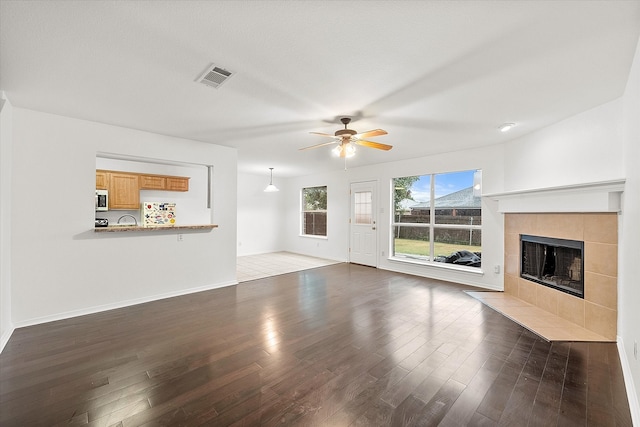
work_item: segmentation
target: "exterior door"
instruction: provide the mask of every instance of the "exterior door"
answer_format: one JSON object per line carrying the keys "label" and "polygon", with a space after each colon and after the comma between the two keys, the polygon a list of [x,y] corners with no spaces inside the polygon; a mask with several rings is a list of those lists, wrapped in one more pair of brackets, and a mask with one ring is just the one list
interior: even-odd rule
{"label": "exterior door", "polygon": [[350,227],[350,262],[375,267],[377,267],[377,225],[376,220],[377,204],[376,191],[377,181],[369,181],[371,182],[352,183],[350,195],[351,200]]}

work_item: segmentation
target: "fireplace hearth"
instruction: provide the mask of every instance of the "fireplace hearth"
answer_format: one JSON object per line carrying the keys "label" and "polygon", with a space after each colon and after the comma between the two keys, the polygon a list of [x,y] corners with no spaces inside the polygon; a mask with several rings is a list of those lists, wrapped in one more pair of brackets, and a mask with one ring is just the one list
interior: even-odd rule
{"label": "fireplace hearth", "polygon": [[584,242],[580,241],[520,234],[520,251],[521,263],[520,276],[524,279],[561,291],[580,298],[584,298],[584,263],[583,259]]}

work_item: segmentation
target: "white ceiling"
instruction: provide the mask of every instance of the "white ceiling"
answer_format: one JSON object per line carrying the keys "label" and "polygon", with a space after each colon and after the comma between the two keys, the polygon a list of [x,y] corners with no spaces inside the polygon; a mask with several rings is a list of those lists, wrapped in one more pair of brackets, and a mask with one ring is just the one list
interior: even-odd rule
{"label": "white ceiling", "polygon": [[[0,1],[0,87],[15,106],[238,148],[239,171],[267,174],[272,166],[275,175],[293,176],[344,168],[341,160],[330,155],[331,146],[303,152],[297,149],[327,141],[309,131],[332,133],[342,127],[338,119],[344,115],[356,116],[350,127],[360,132],[381,127],[390,134],[370,139],[395,146],[389,153],[362,147],[348,165],[353,167],[503,142],[619,97],[623,93],[640,30],[640,1],[166,1],[162,2],[130,1]],[[194,81],[211,63],[236,73],[217,90]],[[506,135],[496,131],[502,122],[514,122],[519,125]]]}

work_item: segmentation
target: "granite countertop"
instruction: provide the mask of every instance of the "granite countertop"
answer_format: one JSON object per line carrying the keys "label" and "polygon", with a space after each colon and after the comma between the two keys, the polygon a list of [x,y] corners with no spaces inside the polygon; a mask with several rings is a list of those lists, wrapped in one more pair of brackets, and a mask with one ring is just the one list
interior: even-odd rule
{"label": "granite countertop", "polygon": [[146,227],[126,225],[113,225],[106,227],[98,227],[94,228],[94,232],[129,232],[146,231],[179,230],[210,230],[219,226],[211,223],[206,225],[196,225],[174,226]]}

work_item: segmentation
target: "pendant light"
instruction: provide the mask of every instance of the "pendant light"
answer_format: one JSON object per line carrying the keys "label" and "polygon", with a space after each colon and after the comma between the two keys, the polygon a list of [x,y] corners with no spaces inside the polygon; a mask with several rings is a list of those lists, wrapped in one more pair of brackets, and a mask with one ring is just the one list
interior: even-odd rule
{"label": "pendant light", "polygon": [[270,169],[271,176],[270,174],[270,182],[268,186],[264,189],[264,192],[277,192],[280,190],[274,185],[273,184],[273,167],[272,167],[268,169]]}

